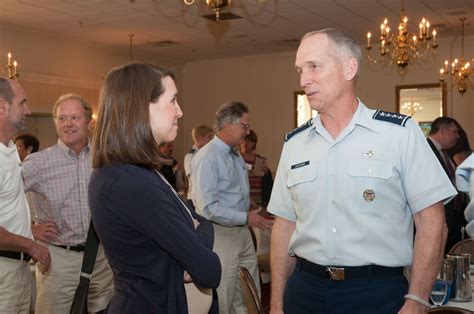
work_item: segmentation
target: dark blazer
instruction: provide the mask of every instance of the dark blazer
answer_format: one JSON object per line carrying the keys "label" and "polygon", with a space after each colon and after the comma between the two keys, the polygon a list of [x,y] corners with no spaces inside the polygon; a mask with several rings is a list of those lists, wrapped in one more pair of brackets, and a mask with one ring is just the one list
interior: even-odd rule
{"label": "dark blazer", "polygon": [[[462,192],[458,192],[458,195],[449,202],[444,205],[445,209],[446,221],[448,228],[448,233],[446,246],[445,253],[448,253],[451,248],[458,242],[462,239],[461,231],[461,227],[466,225],[466,221],[464,217],[464,210],[467,205],[468,204],[458,199],[466,199]],[[427,137],[427,140],[434,153],[445,171],[447,176],[449,177],[449,172],[446,165],[444,157],[439,152],[434,143]],[[455,178],[449,178],[453,181]]]}
{"label": "dark blazer", "polygon": [[97,233],[114,274],[115,293],[106,310],[109,313],[188,313],[183,277],[185,269],[196,283],[205,288],[215,288],[219,285],[221,274],[221,266],[218,256],[212,251],[213,241],[213,229],[211,223],[201,217],[199,227],[195,230],[189,213],[171,189],[155,171],[134,165],[125,164],[114,166],[107,166],[94,170],[89,183],[89,199],[92,217]]}

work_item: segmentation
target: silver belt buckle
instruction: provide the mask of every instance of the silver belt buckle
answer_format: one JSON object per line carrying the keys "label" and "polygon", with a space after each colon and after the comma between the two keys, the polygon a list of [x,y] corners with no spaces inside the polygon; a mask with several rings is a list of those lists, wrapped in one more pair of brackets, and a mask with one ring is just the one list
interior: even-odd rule
{"label": "silver belt buckle", "polygon": [[345,279],[345,275],[344,268],[338,267],[326,267],[326,273],[328,277],[328,279],[333,280],[339,281]]}

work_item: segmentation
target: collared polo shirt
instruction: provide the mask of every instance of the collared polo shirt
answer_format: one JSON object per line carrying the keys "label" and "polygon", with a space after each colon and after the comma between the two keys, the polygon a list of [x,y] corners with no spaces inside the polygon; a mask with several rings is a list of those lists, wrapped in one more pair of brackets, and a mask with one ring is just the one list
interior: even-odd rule
{"label": "collared polo shirt", "polygon": [[0,225],[11,233],[23,236],[29,238],[33,238],[31,230],[30,217],[30,212],[24,191],[21,173],[21,162],[18,154],[16,145],[11,140],[7,146],[0,142]]}

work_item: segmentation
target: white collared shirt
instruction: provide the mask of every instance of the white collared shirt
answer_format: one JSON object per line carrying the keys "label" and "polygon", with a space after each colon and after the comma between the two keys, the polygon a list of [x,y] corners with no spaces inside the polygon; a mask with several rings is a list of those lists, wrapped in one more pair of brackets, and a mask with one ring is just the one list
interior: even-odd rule
{"label": "white collared shirt", "polygon": [[31,230],[30,216],[30,212],[24,191],[21,170],[21,162],[18,154],[16,145],[10,140],[8,147],[0,142],[0,225],[11,233],[23,236],[29,238],[33,238]]}

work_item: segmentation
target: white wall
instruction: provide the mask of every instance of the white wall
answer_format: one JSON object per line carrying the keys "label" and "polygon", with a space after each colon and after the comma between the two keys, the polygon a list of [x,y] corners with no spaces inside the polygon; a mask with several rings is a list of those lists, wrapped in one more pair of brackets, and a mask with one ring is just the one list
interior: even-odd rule
{"label": "white wall", "polygon": [[[82,95],[91,103],[97,114],[97,105],[101,86],[104,78],[111,68],[129,62],[129,49],[113,49],[91,42],[63,37],[32,29],[4,23],[0,23],[0,64],[6,64],[7,59],[6,55],[8,51],[12,52],[15,59],[19,62],[18,72],[20,73],[19,81],[25,90],[28,98],[28,105],[33,113],[42,115],[50,113],[54,102],[61,94],[73,92]],[[171,67],[171,65],[138,53],[134,53],[134,59],[151,62],[167,67]],[[29,133],[37,134],[36,121],[31,121]],[[177,85],[181,85],[181,68],[177,67]],[[41,141],[48,143],[55,142],[55,136]],[[52,122],[44,131],[51,135]],[[176,145],[184,148],[178,137]],[[185,155],[178,151],[180,159]]]}
{"label": "white wall", "polygon": [[[176,67],[179,100],[185,114],[180,123],[180,130],[175,145],[175,157],[180,161],[191,146],[190,131],[195,124],[202,123],[212,125],[214,113],[219,105],[229,100],[239,100],[249,105],[251,112],[251,126],[259,136],[258,151],[269,158],[269,164],[272,169],[276,169],[283,141],[283,135],[294,128],[294,92],[300,90],[294,66],[294,52],[192,62]],[[76,92],[83,95],[96,105],[104,76],[111,68],[128,62],[128,49],[113,50],[94,43],[55,36],[39,31],[0,23],[0,61],[6,63],[6,52],[11,50],[19,62],[20,82],[25,88],[32,111],[36,113],[49,113],[54,102],[60,94],[67,92]],[[401,78],[397,72],[384,69],[376,71],[366,65],[362,67],[362,74],[357,86],[358,95],[369,107],[377,107],[391,111],[395,111],[395,86],[402,84],[436,83],[438,79],[438,72],[445,58],[459,57],[460,53],[460,38],[441,39],[437,58],[434,62],[415,67]],[[453,116],[462,124],[474,145],[474,124],[471,120],[474,116],[474,90],[469,90],[462,98],[456,91],[448,93],[448,115]],[[465,56],[474,57],[474,36],[465,38]],[[152,57],[135,54],[137,58],[166,66],[170,65]]]}
{"label": "white wall", "polygon": [[[185,134],[184,145],[191,147],[190,130],[195,123],[211,124],[216,108],[226,100],[240,100],[250,106],[251,126],[259,136],[258,151],[269,159],[269,164],[272,169],[276,169],[283,141],[284,134],[294,128],[294,92],[300,90],[294,64],[295,51],[288,53],[192,62],[185,65],[183,71],[183,98]],[[378,70],[364,61],[360,78],[357,84],[357,94],[369,107],[395,111],[395,86],[438,82],[439,69],[443,64],[445,59],[460,56],[460,38],[453,43],[453,38],[440,39],[440,46],[433,62],[419,65],[409,69],[404,76],[400,76],[397,71],[384,68]],[[466,130],[473,145],[474,143],[474,90],[470,90],[461,97],[456,90],[452,91],[448,87],[448,99],[447,114],[457,119]],[[465,56],[474,56],[474,37],[466,37],[465,42]]]}

